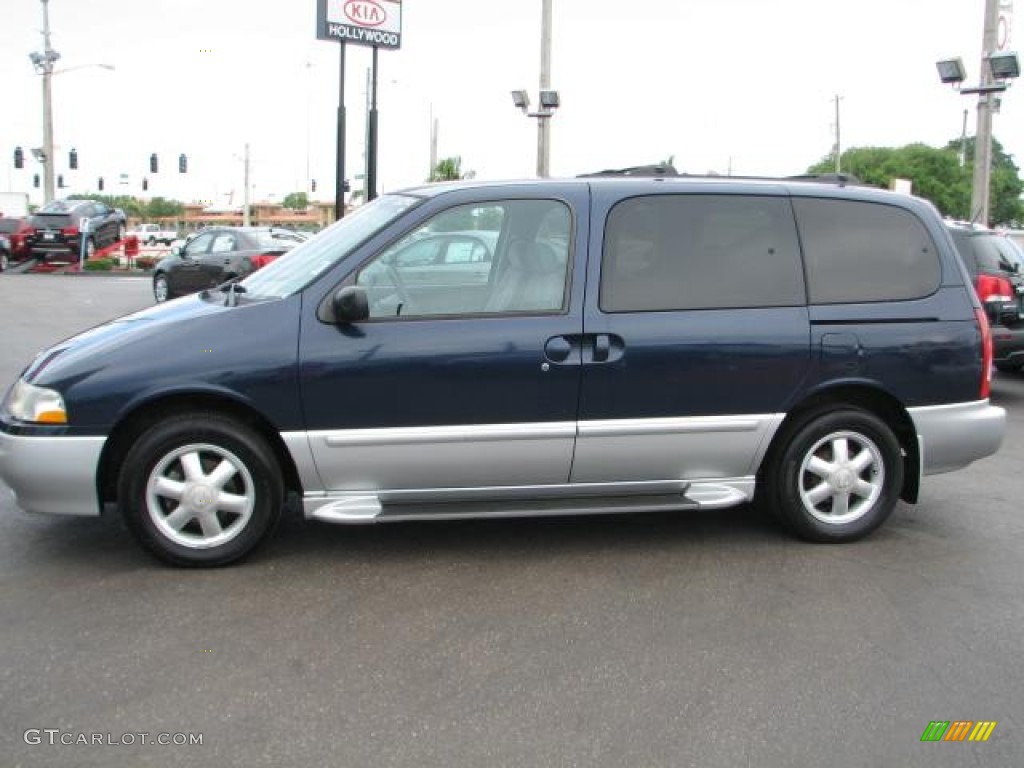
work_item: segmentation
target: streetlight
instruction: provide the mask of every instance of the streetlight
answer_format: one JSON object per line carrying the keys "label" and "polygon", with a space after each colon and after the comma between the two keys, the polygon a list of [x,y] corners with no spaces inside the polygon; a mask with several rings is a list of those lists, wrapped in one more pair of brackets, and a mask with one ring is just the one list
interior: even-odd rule
{"label": "streetlight", "polygon": [[529,117],[537,118],[538,124],[537,175],[541,178],[548,178],[550,161],[550,119],[560,104],[559,92],[551,90],[551,52],[552,0],[542,0],[541,43],[541,56],[539,94],[540,110],[529,113],[529,97],[525,90],[517,90],[512,92],[513,103]]}
{"label": "streetlight", "polygon": [[528,117],[537,119],[539,124],[538,137],[537,176],[545,179],[549,174],[550,150],[550,142],[546,139],[549,134],[547,122],[555,113],[560,106],[560,96],[558,91],[552,90],[540,90],[539,95],[540,108],[535,111],[530,111],[530,101],[529,94],[524,90],[515,90],[511,92],[514,106],[519,109]]}
{"label": "streetlight", "polygon": [[1020,76],[1020,68],[1017,53],[997,51],[998,9],[998,0],[986,0],[981,79],[977,87],[961,87],[967,76],[962,60],[957,58],[943,60],[936,63],[941,83],[952,85],[962,95],[978,95],[977,119],[970,219],[987,226],[989,222],[992,148],[992,116],[998,106],[998,100],[992,95],[1008,90],[1011,80]]}
{"label": "streetlight", "polygon": [[43,126],[43,146],[33,153],[43,165],[44,175],[44,203],[48,203],[54,198],[54,160],[51,80],[54,75],[93,66],[113,70],[114,66],[107,64],[98,64],[80,65],[59,70],[54,69],[55,64],[60,58],[60,54],[51,46],[48,10],[49,0],[41,0],[43,11],[43,30],[44,46],[42,52],[32,52],[29,57],[36,72],[42,76]]}

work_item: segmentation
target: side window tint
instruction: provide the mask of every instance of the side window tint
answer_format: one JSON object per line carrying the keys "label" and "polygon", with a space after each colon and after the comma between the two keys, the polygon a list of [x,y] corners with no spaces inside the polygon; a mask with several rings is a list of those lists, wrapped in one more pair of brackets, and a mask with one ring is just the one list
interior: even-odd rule
{"label": "side window tint", "polygon": [[804,301],[804,289],[798,242],[792,212],[787,198],[728,195],[663,195],[623,200],[611,210],[606,224],[599,306],[607,312],[663,311],[801,305]]}
{"label": "side window tint", "polygon": [[563,312],[568,273],[571,220],[567,206],[557,201],[516,200],[457,207],[439,214],[362,266],[354,281],[367,290],[371,318],[416,317]]}
{"label": "side window tint", "polygon": [[221,253],[233,251],[234,247],[235,239],[233,235],[229,233],[222,233],[215,238],[210,248],[210,253]]}
{"label": "side window tint", "polygon": [[794,205],[802,239],[808,277],[808,290],[811,303],[850,303],[907,300],[925,297],[937,291],[941,278],[941,266],[934,243],[917,217],[904,209],[889,205],[846,200],[796,199]]}
{"label": "side window tint", "polygon": [[213,238],[213,234],[205,234],[197,237],[186,246],[184,253],[191,257],[200,255],[206,252]]}

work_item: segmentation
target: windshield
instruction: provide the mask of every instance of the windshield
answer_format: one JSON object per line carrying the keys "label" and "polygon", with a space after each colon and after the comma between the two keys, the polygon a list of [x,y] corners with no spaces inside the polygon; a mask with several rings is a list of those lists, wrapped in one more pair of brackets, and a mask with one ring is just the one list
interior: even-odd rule
{"label": "windshield", "polygon": [[302,289],[324,271],[419,202],[421,198],[398,194],[387,195],[360,207],[313,238],[299,245],[277,260],[247,277],[241,284],[250,295],[279,298],[290,295]]}

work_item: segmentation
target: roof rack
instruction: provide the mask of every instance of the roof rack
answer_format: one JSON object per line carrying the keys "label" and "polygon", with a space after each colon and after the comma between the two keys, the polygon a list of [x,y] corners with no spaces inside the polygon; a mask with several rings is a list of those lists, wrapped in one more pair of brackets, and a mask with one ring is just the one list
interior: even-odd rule
{"label": "roof rack", "polygon": [[634,176],[645,177],[678,176],[680,175],[673,165],[669,164],[655,164],[651,165],[644,165],[620,169],[608,169],[593,173],[579,174],[579,178],[611,176]]}
{"label": "roof rack", "polygon": [[620,169],[608,169],[592,173],[580,174],[577,178],[587,178],[616,176],[649,177],[653,178],[668,177],[703,178],[747,180],[770,181],[794,181],[809,182],[842,186],[870,186],[854,175],[841,173],[805,174],[781,177],[755,176],[722,176],[715,174],[699,174],[681,173],[671,164],[654,164],[637,166]]}
{"label": "roof rack", "polygon": [[785,177],[786,180],[836,184],[840,186],[869,186],[857,177],[851,174],[837,173],[823,173],[821,174],[804,174]]}

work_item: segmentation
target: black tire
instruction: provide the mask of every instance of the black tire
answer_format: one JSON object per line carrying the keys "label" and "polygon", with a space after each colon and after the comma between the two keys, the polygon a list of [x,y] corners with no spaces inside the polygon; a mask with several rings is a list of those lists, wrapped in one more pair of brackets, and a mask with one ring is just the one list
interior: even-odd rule
{"label": "black tire", "polygon": [[149,246],[153,246],[156,244],[156,240],[154,237],[150,236],[147,241],[147,245]]}
{"label": "black tire", "polygon": [[[773,448],[763,478],[766,485],[768,503],[777,518],[797,536],[813,542],[840,543],[862,538],[876,529],[888,518],[897,503],[903,482],[904,466],[900,444],[891,429],[874,414],[855,408],[813,413],[780,434],[778,449]],[[843,444],[847,454],[846,462],[842,460]]]}
{"label": "black tire", "polygon": [[165,272],[159,272],[154,275],[153,282],[153,287],[154,297],[157,303],[163,303],[176,297],[171,288]]}
{"label": "black tire", "polygon": [[119,477],[119,505],[127,527],[143,547],[168,564],[187,567],[215,567],[235,562],[252,552],[275,528],[285,502],[280,467],[265,440],[254,430],[234,420],[215,413],[205,412],[169,418],[148,429],[135,443],[121,466]]}
{"label": "black tire", "polygon": [[995,366],[998,371],[1005,373],[1013,373],[1020,372],[1024,366],[1024,363],[1018,363],[996,362]]}

